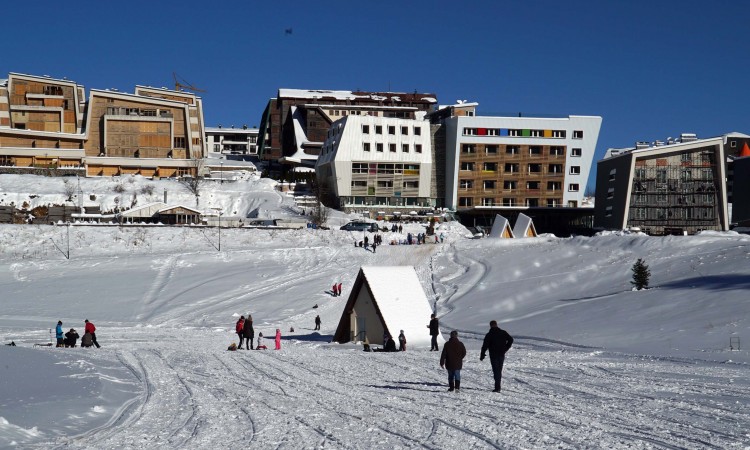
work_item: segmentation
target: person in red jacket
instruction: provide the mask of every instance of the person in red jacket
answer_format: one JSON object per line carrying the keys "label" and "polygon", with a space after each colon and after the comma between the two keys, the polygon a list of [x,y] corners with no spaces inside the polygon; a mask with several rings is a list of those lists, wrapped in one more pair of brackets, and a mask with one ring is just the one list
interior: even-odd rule
{"label": "person in red jacket", "polygon": [[86,318],[85,323],[85,333],[89,333],[91,336],[92,341],[94,345],[98,348],[100,348],[100,345],[98,344],[95,332],[96,328],[92,322],[89,322]]}
{"label": "person in red jacket", "polygon": [[245,317],[241,316],[236,323],[236,333],[238,336],[239,340],[239,344],[238,349],[242,349],[242,347],[244,339],[244,327]]}

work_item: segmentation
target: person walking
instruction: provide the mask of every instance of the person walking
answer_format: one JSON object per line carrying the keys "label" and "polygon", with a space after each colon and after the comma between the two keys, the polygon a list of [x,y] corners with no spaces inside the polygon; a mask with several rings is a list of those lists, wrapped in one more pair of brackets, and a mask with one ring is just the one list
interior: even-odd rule
{"label": "person walking", "polygon": [[254,330],[252,317],[249,313],[244,322],[243,327],[243,334],[245,341],[246,349],[253,349]]}
{"label": "person walking", "polygon": [[275,341],[275,350],[280,350],[281,348],[281,334],[280,329],[277,328],[276,330]]}
{"label": "person walking", "polygon": [[317,315],[315,319],[315,330],[320,330],[321,320],[319,315]]}
{"label": "person walking", "polygon": [[238,349],[242,349],[242,347],[244,339],[244,324],[245,320],[244,316],[241,316],[236,323],[235,329],[239,339],[239,344]]}
{"label": "person walking", "polygon": [[514,341],[512,337],[504,330],[499,328],[496,321],[492,320],[490,323],[490,329],[484,339],[479,361],[483,361],[487,352],[489,351],[490,361],[493,373],[495,383],[493,392],[501,392],[501,386],[502,371],[506,352],[511,348]]}
{"label": "person walking", "polygon": [[92,343],[98,348],[102,347],[98,344],[95,332],[96,328],[94,324],[86,319],[85,320],[85,325],[84,332],[90,334]]}
{"label": "person walking", "polygon": [[64,336],[62,326],[63,325],[62,321],[58,321],[56,328],[56,347],[64,347]]}
{"label": "person walking", "polygon": [[342,283],[338,283],[337,288],[337,295],[340,296],[341,296],[342,292]]}
{"label": "person walking", "polygon": [[332,287],[332,296],[335,297],[337,296],[337,283],[334,283]]}
{"label": "person walking", "polygon": [[403,330],[400,330],[400,333],[398,337],[399,343],[399,351],[406,351],[406,339]]}
{"label": "person walking", "polygon": [[463,343],[459,341],[457,331],[453,330],[450,334],[450,339],[444,345],[440,360],[440,364],[441,368],[446,368],[448,372],[449,392],[460,390],[460,383],[461,379],[460,372],[462,368],[462,364],[463,360],[466,355],[466,349]]}
{"label": "person walking", "polygon": [[437,337],[439,334],[439,323],[438,319],[434,313],[431,315],[431,319],[427,327],[429,328],[429,332],[431,336],[431,351],[437,351],[439,350],[437,342]]}

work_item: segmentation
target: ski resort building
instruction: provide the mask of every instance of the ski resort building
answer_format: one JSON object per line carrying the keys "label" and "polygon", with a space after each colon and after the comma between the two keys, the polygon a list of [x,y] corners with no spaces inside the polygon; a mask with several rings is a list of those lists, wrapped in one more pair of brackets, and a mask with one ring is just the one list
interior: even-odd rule
{"label": "ski resort building", "polygon": [[66,170],[91,176],[138,174],[150,177],[171,177],[197,173],[195,160],[205,157],[202,100],[192,93],[137,86],[134,94],[121,93],[116,90],[91,90],[87,101],[84,87],[69,80],[10,73],[8,79],[0,81],[0,166],[11,166],[28,172],[34,169]]}
{"label": "ski resort building", "polygon": [[[614,229],[637,228],[649,234],[692,234],[702,230],[728,230],[730,221],[728,214],[727,157],[737,155],[750,140],[750,136],[738,133],[700,140],[693,134],[682,134],[678,140],[639,142],[634,148],[620,149],[610,149],[602,160],[598,162],[596,189],[595,227],[603,229]],[[735,184],[738,179],[735,167]]]}
{"label": "ski resort building", "polygon": [[300,166],[313,167],[327,136],[328,130],[332,123],[344,117],[353,116],[366,116],[411,119],[421,118],[428,112],[432,111],[437,102],[435,95],[427,93],[416,93],[372,92],[325,90],[279,89],[277,97],[270,99],[263,113],[259,133],[258,147],[260,158],[266,161],[284,164],[291,167]]}
{"label": "ski resort building", "polygon": [[248,128],[246,125],[241,128],[235,128],[232,126],[228,128],[219,127],[206,127],[206,145],[209,152],[234,155],[258,155],[257,144],[259,131],[258,128]]}
{"label": "ski resort building", "polygon": [[[413,266],[386,266],[382,267],[364,266],[359,271],[343,312],[333,340],[340,343],[355,342],[366,342],[382,345],[384,334],[390,334],[395,340],[402,329],[404,332],[409,348],[429,346],[431,338],[426,327],[433,312]],[[437,341],[445,342],[441,334]]]}
{"label": "ski resort building", "polygon": [[402,119],[360,115],[349,115],[334,122],[328,132],[316,165],[316,175],[319,185],[327,187],[332,205],[344,210],[355,208],[376,208],[384,212],[421,207],[431,207],[436,205],[436,183],[434,174],[430,135],[430,123],[424,120]]}

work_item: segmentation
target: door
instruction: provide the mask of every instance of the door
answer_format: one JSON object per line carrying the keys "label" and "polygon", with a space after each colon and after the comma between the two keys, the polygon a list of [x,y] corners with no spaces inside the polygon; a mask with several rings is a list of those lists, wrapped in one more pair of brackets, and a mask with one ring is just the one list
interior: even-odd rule
{"label": "door", "polygon": [[355,340],[360,341],[364,341],[366,336],[366,317],[356,317],[356,321]]}

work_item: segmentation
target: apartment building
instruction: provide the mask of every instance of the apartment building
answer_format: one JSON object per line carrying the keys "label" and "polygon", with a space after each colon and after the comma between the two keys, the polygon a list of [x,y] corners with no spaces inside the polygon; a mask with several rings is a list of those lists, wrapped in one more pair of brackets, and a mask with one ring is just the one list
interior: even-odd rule
{"label": "apartment building", "polygon": [[328,189],[335,206],[343,210],[360,209],[364,208],[391,211],[435,206],[436,198],[429,122],[422,120],[380,117],[368,115],[347,115],[334,122],[328,132],[316,165],[316,176],[319,184]]}
{"label": "apartment building", "polygon": [[271,162],[284,164],[288,167],[302,166],[313,167],[327,137],[328,130],[332,123],[346,116],[365,116],[410,119],[418,119],[434,109],[437,102],[435,95],[427,93],[406,93],[286,89],[279,89],[277,97],[270,100],[264,111],[260,125],[258,146],[260,159]]}
{"label": "apartment building", "polygon": [[134,94],[121,93],[115,90],[91,90],[87,102],[84,87],[72,81],[12,73],[7,80],[0,81],[0,166],[12,166],[18,168],[50,167],[82,169],[86,176],[105,176],[125,174],[140,174],[146,176],[170,177],[194,173],[197,166],[194,161],[205,156],[203,115],[201,99],[189,93],[137,86]]}
{"label": "apartment building", "polygon": [[476,103],[463,103],[442,108],[430,118],[435,123],[440,123],[445,130],[445,207],[458,210],[516,208],[556,208],[581,206],[603,118],[596,116],[533,117],[521,116],[476,116],[475,111]]}
{"label": "apartment building", "polygon": [[258,155],[257,145],[259,130],[258,128],[248,128],[246,125],[241,128],[236,128],[233,126],[224,129],[221,125],[217,127],[206,127],[206,144],[209,152],[234,155]]}
{"label": "apartment building", "polygon": [[742,148],[750,143],[750,136],[738,133],[732,133],[721,136],[699,140],[694,134],[682,134],[677,140],[638,142],[634,148],[620,149],[610,149],[597,166],[595,220],[594,224],[596,228],[617,230],[628,228],[637,228],[650,234],[692,234],[702,230],[717,230],[724,231],[729,229],[727,174],[727,156],[738,156]]}

